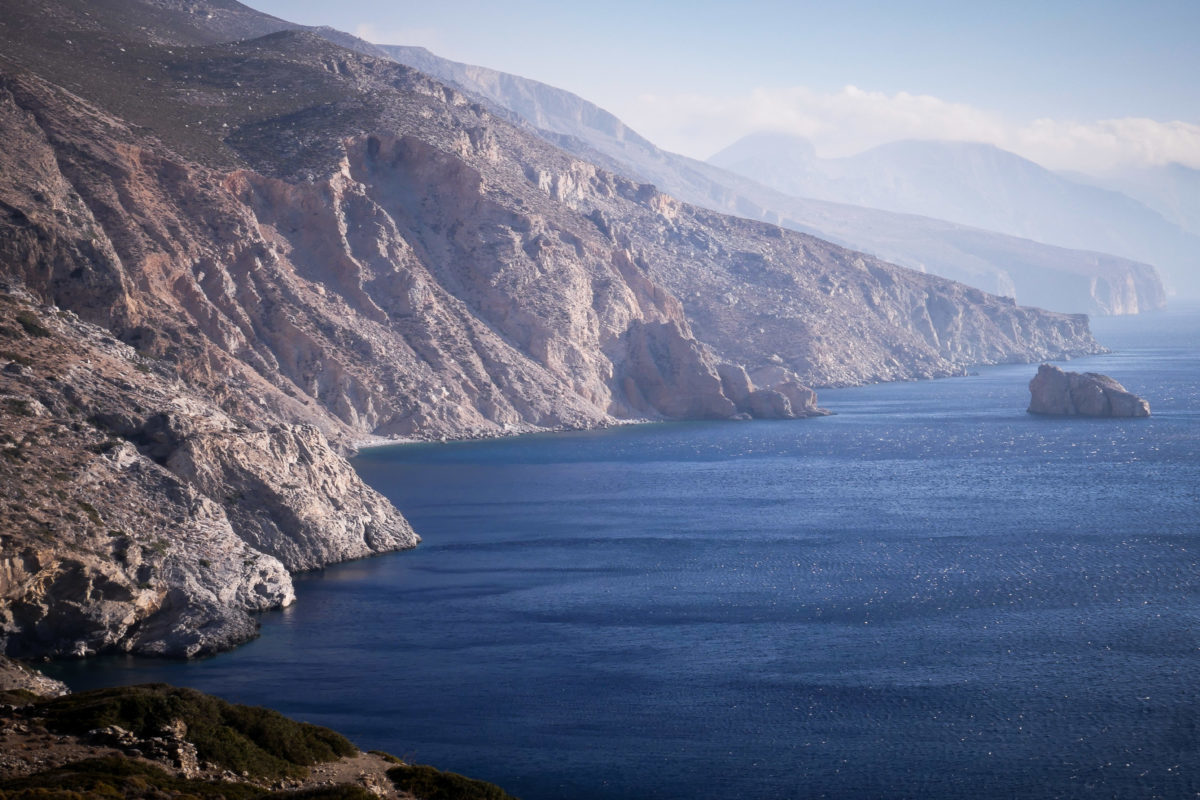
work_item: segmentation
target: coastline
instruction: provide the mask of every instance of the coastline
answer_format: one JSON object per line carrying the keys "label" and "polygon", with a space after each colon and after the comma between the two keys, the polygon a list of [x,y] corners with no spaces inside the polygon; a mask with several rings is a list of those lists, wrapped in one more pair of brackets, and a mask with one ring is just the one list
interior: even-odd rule
{"label": "coastline", "polygon": [[[460,574],[463,569],[469,570],[469,553],[460,548],[477,542],[488,551],[482,554],[477,577],[462,579],[461,593],[467,597],[481,587],[486,587],[500,580],[507,582],[508,578],[499,578],[499,575],[517,575],[533,566],[519,561],[533,557],[528,553],[516,557],[520,560],[512,562],[510,571],[504,569],[504,563],[496,563],[495,558],[512,558],[512,553],[520,550],[528,551],[526,547],[509,548],[510,556],[499,556],[503,540],[493,540],[493,534],[478,529],[475,534],[467,534],[470,537],[464,542],[445,541],[442,533],[430,526],[427,532],[431,539],[437,542],[433,550],[439,552],[429,552],[412,562],[412,567],[402,567],[397,575],[403,576],[403,583],[388,578],[387,581],[373,580],[370,575],[381,576],[389,570],[377,566],[351,565],[338,575],[331,575],[332,580],[316,580],[309,588],[319,591],[319,595],[301,596],[300,605],[304,607],[289,623],[281,626],[276,633],[286,635],[286,629],[295,628],[301,617],[312,619],[320,617],[319,609],[327,604],[325,601],[345,598],[352,583],[372,587],[367,589],[368,592],[377,595],[381,593],[377,590],[385,586],[393,587],[400,592],[404,583],[409,583],[415,577],[419,584],[407,587],[412,599],[419,601],[430,596],[430,587],[424,581],[432,576]],[[1003,365],[988,365],[980,369],[971,381],[946,381],[935,384],[929,381],[895,382],[897,387],[904,389],[900,394],[910,396],[914,409],[929,410],[932,413],[966,414],[963,423],[969,425],[973,430],[981,426],[978,425],[979,417],[972,400],[967,396],[971,385],[977,383],[978,379],[995,384],[996,388],[1007,394],[1003,403],[996,410],[986,427],[993,427],[996,417],[1024,419],[1023,405],[1013,404],[1011,394],[1024,394],[1024,384],[1033,371],[1028,365],[1003,364]],[[461,641],[461,647],[480,647],[479,631],[469,627],[452,634],[449,632],[455,621],[441,616],[445,611],[439,610],[437,619],[431,619],[429,623],[439,627],[425,628],[422,624],[412,624],[408,620],[401,621],[398,613],[360,613],[361,619],[385,619],[395,617],[402,627],[395,629],[401,640],[407,643],[400,646],[402,653],[412,646],[413,631],[429,630],[445,631],[437,635],[453,635],[449,645]],[[752,439],[763,438],[755,430],[763,431],[767,435],[767,431],[773,427],[785,436],[812,441],[809,431],[828,439],[844,431],[828,430],[827,426],[737,426],[736,430],[728,426],[713,426],[737,431],[733,436],[743,439],[742,430]],[[455,510],[455,518],[449,525],[456,528],[470,530],[479,528],[478,521],[485,519],[492,509],[487,504],[499,499],[502,503],[512,499],[503,492],[483,492],[477,500],[483,505]],[[1106,354],[1096,354],[1096,363],[1088,365],[1089,369],[1100,369],[1099,362],[1113,359],[1114,354],[1130,368],[1143,360],[1143,354],[1138,352],[1140,344],[1127,340],[1127,337],[1114,337],[1111,343],[1112,350]],[[537,547],[552,547],[555,540],[552,529],[544,529],[542,526],[526,524],[528,520],[514,533],[515,540],[523,544],[534,543]],[[456,763],[454,758],[444,752],[429,752],[423,757],[432,762],[460,769],[468,774],[488,775],[489,771],[471,763]],[[352,735],[371,745],[393,752],[408,753],[411,746],[402,737],[397,737],[398,741],[372,741],[369,734],[370,724]],[[304,701],[288,707],[289,700],[281,700],[279,696],[263,695],[261,700],[252,695],[249,698],[239,698],[243,702],[261,702],[264,705],[280,708],[291,714],[306,713]],[[198,672],[198,677],[208,683],[197,686],[208,691],[219,691],[218,686],[228,685],[228,680],[213,680],[218,675],[204,664],[194,663],[193,668]],[[286,652],[278,648],[276,641],[263,641],[263,648],[234,658],[244,664],[260,661],[267,652]],[[1037,436],[1053,434],[1055,430],[1069,423],[1056,423],[1051,425],[1027,425],[1018,421],[1021,429]],[[453,453],[448,458],[437,457],[438,448],[429,448],[430,453],[423,450],[414,455],[418,461],[424,462],[427,457],[434,461],[448,464],[460,463]],[[847,420],[849,427],[842,426],[846,431],[858,427],[866,421],[862,418],[871,409],[860,407],[847,409],[852,418]],[[576,560],[582,550],[563,551],[564,560],[561,562],[574,567],[584,566]],[[432,672],[444,672],[445,663],[436,647],[430,647],[434,665]],[[437,735],[422,735],[418,738],[414,735],[411,740],[418,743],[416,746],[424,748],[432,745],[438,739]],[[521,785],[502,773],[495,773],[495,778],[501,785],[512,786],[514,791],[520,791]],[[605,437],[581,437],[581,443],[588,447],[603,446]],[[432,555],[450,568],[449,570],[427,569]],[[434,696],[438,694],[433,689],[437,688],[436,676],[429,678],[431,690],[421,690],[418,695]],[[417,477],[425,481],[436,480],[439,472],[433,470],[422,476],[425,470],[418,470]],[[613,539],[615,549],[628,552],[627,540],[619,536]],[[530,483],[523,472],[510,474],[507,480]],[[571,440],[576,437],[568,437],[560,444],[560,452],[566,452],[574,447]],[[171,673],[164,673],[161,677],[171,683],[186,683],[186,679],[174,677]],[[886,386],[875,385],[858,387],[872,391],[863,392],[863,395],[875,395],[875,389],[887,390]],[[1083,430],[1097,432],[1104,430],[1120,431],[1119,425],[1101,429],[1098,426],[1087,426]],[[788,482],[788,493],[803,491],[801,484]],[[396,495],[396,507],[407,508],[411,503],[407,503],[402,499],[405,495]],[[677,439],[688,436],[687,426],[682,426],[674,435]],[[1074,463],[1075,450],[1063,450],[1064,456]],[[809,456],[822,454],[806,444],[804,450]],[[337,648],[341,652],[353,652],[353,648],[339,644]],[[274,622],[264,620],[264,633],[267,626],[283,618],[272,615]],[[509,757],[509,753],[501,753],[496,758],[497,764]],[[856,405],[861,402],[858,391],[851,395]],[[303,680],[285,680],[293,686],[303,684]],[[1160,419],[1155,424],[1171,424],[1168,418]],[[391,444],[400,444],[389,439],[379,446],[390,446]],[[387,463],[380,465],[380,471],[386,472],[390,469]],[[411,493],[408,496],[425,497],[423,491],[417,490],[415,495]],[[141,680],[160,679],[153,673],[149,677],[140,677]],[[378,643],[378,631],[368,635]],[[556,467],[544,474],[551,476],[558,471]],[[512,438],[515,436],[487,437],[489,439]],[[763,452],[755,441],[754,448],[761,454]],[[944,430],[945,426],[936,426],[930,430]],[[416,717],[419,718],[423,709],[417,708]],[[548,463],[559,463],[559,459],[550,459]],[[573,578],[570,570],[565,573],[567,578]],[[482,619],[478,614],[472,614],[475,620]],[[413,680],[412,675],[403,679],[407,682]],[[406,636],[401,631],[408,628],[409,634]],[[1116,367],[1109,368],[1109,371],[1117,373]],[[829,449],[839,445],[830,442]],[[820,429],[827,429],[825,434],[819,434]],[[824,622],[819,626],[822,631],[826,627]],[[801,516],[791,515],[791,519],[799,519]],[[911,421],[904,422],[906,427],[911,425]],[[403,452],[396,457],[403,460]],[[669,559],[663,559],[664,563],[672,563]],[[278,636],[264,637],[277,640]],[[413,443],[440,443],[440,442],[413,442]],[[541,584],[540,578],[532,584]],[[580,579],[582,581],[587,579],[585,574]],[[619,470],[610,474],[619,475]],[[399,478],[407,483],[408,478]],[[393,562],[398,567],[401,561]],[[401,719],[393,714],[392,719]],[[229,675],[235,667],[231,665]],[[210,664],[216,665],[216,658]],[[824,454],[835,451],[825,450]],[[650,452],[660,452],[652,448]],[[451,545],[448,550],[443,545]],[[460,596],[456,590],[454,597]],[[952,404],[947,406],[946,399]],[[1128,377],[1122,372],[1122,378]],[[547,431],[538,431],[538,433],[547,433]],[[762,485],[756,481],[753,485]],[[872,618],[872,630],[875,620]],[[499,640],[496,645],[503,645]],[[482,640],[486,646],[487,639]],[[640,446],[635,449],[642,451]],[[410,607],[408,613],[414,610]],[[319,636],[323,635],[314,631]]]}
{"label": "coastline", "polygon": [[500,431],[469,431],[457,436],[433,436],[426,438],[410,436],[393,438],[384,436],[371,435],[364,438],[351,440],[348,444],[350,458],[363,451],[405,445],[428,444],[444,444],[490,440],[500,440],[529,435],[601,430],[632,425],[653,424],[669,420],[644,418],[620,419],[611,418],[600,425],[576,427],[567,426],[551,427],[525,426],[512,426]]}

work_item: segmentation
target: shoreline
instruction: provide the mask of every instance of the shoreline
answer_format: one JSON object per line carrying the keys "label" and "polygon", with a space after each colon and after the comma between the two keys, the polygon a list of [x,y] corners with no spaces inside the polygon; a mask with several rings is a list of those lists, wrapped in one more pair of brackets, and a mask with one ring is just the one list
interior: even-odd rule
{"label": "shoreline", "polygon": [[498,431],[471,431],[455,436],[432,436],[428,438],[405,436],[392,438],[383,436],[371,435],[361,439],[353,439],[347,444],[350,449],[348,458],[352,458],[364,451],[404,445],[433,444],[443,444],[506,439],[529,435],[592,431],[635,425],[675,422],[697,421],[699,420],[669,420],[642,418],[623,420],[611,418],[601,424],[590,426],[561,426],[557,427],[513,426],[509,429]]}
{"label": "shoreline", "polygon": [[[611,418],[600,424],[588,426],[541,427],[533,425],[507,425],[501,430],[468,430],[457,435],[405,436],[392,437],[373,434],[363,434],[346,442],[347,456],[350,460],[362,452],[396,446],[427,444],[445,444],[506,439],[529,435],[603,430],[616,427],[675,422],[724,421],[733,422],[779,420],[759,420],[734,416],[720,420],[688,419],[659,419],[643,418],[623,419]],[[979,375],[981,369],[1037,365],[1043,363],[1066,362],[1112,354],[1118,351],[1097,342],[1099,349],[1095,352],[1077,353],[1065,356],[1039,358],[1034,360],[993,363],[976,363],[964,366],[959,372],[919,377],[811,387],[820,403],[820,392],[900,384],[913,384],[967,378]],[[837,414],[821,407],[819,412],[791,418],[797,420],[820,418]],[[1138,315],[1121,315],[1124,318]]]}

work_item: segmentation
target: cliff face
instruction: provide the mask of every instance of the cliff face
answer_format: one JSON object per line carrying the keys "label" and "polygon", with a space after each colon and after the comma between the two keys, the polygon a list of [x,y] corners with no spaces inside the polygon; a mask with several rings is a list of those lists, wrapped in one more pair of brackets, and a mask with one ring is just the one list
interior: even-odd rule
{"label": "cliff face", "polygon": [[[3,46],[26,66],[0,63],[0,275],[9,280],[3,382],[6,480],[17,488],[5,509],[0,617],[10,653],[25,655],[126,651],[191,655],[230,645],[252,634],[250,612],[291,602],[290,571],[412,545],[417,539],[395,510],[360,482],[336,450],[366,436],[457,437],[597,426],[641,418],[801,417],[821,413],[808,383],[833,384],[961,373],[967,365],[1096,352],[1085,318],[1023,308],[951,282],[913,273],[800,234],[703,211],[576,159],[416,71],[341,49],[312,34],[289,32],[228,44],[196,22],[206,3],[146,2],[151,26],[122,26],[75,3],[52,3],[42,26],[21,3],[0,0]],[[241,7],[226,1],[213,11],[226,27],[246,18]],[[129,15],[143,4],[116,2]]]}
{"label": "cliff face", "polygon": [[69,693],[69,688],[62,682],[51,678],[25,665],[0,655],[0,692],[10,692],[21,691],[28,692],[40,698],[58,697]]}
{"label": "cliff face", "polygon": [[[962,373],[967,364],[1061,356],[1095,349],[1083,319],[1029,311],[942,280],[918,276],[809,237],[700,210],[568,156],[418,72],[343,50],[311,34],[285,32],[246,42],[177,49],[141,41],[135,58],[120,49],[72,68],[105,108],[90,106],[31,74],[7,79],[6,124],[23,143],[8,166],[11,248],[6,261],[43,300],[71,308],[146,352],[168,356],[230,412],[314,423],[339,440],[358,435],[458,436],[604,424],[620,418],[761,415],[772,405],[730,396],[721,375],[744,367],[756,392],[795,382],[828,385]],[[109,91],[118,78],[148,77],[155,104]],[[795,395],[785,416],[816,413]]]}
{"label": "cliff face", "polygon": [[226,648],[255,635],[250,613],[289,604],[294,598],[289,571],[415,545],[417,537],[389,503],[363,483],[313,426],[279,424],[252,432],[181,382],[171,363],[143,355],[69,312],[47,313],[22,291],[6,290],[0,299],[0,482],[7,488],[0,502],[0,629],[10,656],[83,655],[109,650],[192,656]]}
{"label": "cliff face", "polygon": [[[154,145],[96,109],[80,113],[76,103],[33,78],[11,80],[6,113],[45,174],[36,175],[13,163],[8,263],[25,284],[45,298],[115,330],[143,351],[168,356],[230,411],[315,423],[337,439],[360,435],[461,436],[607,424],[614,418],[676,416],[691,403],[671,398],[711,392],[695,404],[710,417],[737,412],[721,394],[717,357],[696,340],[677,300],[642,274],[623,275],[615,264],[629,260],[586,219],[544,194],[523,173],[497,175],[510,184],[495,188],[482,170],[500,149],[480,128],[425,131],[427,136],[359,135],[336,140],[338,159],[320,179],[290,180],[244,169],[225,173],[155,153]],[[641,350],[627,348],[645,325],[666,326],[659,335],[679,339],[673,354],[681,369],[653,370]],[[415,105],[446,105],[414,93]],[[656,392],[640,385],[647,380],[663,386]],[[426,141],[436,136],[450,153]]]}
{"label": "cliff face", "polygon": [[[647,186],[631,184],[579,161],[571,163],[563,173],[538,175],[539,184],[552,196],[561,196],[588,217],[605,237],[625,250],[636,268],[678,297],[697,337],[734,362],[745,365],[754,382],[771,381],[775,371],[785,370],[810,385],[833,386],[962,374],[968,365],[1027,361],[1041,352],[1059,352],[1066,358],[1090,347],[1080,339],[1087,318],[1017,306],[1010,300],[932,276],[901,269],[880,260],[768,224],[715,214],[677,201]],[[634,192],[640,200],[632,205],[620,202],[626,192]]]}

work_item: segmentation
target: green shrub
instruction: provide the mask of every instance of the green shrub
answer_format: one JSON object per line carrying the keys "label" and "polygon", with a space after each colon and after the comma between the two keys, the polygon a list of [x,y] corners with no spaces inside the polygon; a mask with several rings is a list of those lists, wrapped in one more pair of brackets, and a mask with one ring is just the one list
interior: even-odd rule
{"label": "green shrub", "polygon": [[36,337],[49,337],[53,334],[40,323],[38,319],[31,313],[27,311],[21,311],[16,316],[16,320],[28,335]]}
{"label": "green shrub", "polygon": [[97,525],[101,525],[101,518],[97,509],[88,502],[79,500],[81,501],[77,501],[78,506],[84,511],[93,524]]}
{"label": "green shrub", "polygon": [[291,720],[273,710],[232,704],[194,690],[159,684],[149,684],[84,692],[49,701],[39,706],[51,730],[78,734],[109,725],[118,725],[143,738],[157,735],[162,726],[182,718],[188,726],[186,738],[196,746],[199,758],[240,774],[269,779],[305,776],[308,766],[355,754],[358,750],[341,735],[324,728]]}
{"label": "green shrub", "polygon": [[42,699],[40,696],[27,689],[18,688],[0,691],[0,704],[19,706],[29,705]]}
{"label": "green shrub", "polygon": [[496,785],[473,779],[451,772],[442,771],[426,765],[401,765],[388,770],[387,774],[398,790],[410,793],[420,800],[517,800]]}

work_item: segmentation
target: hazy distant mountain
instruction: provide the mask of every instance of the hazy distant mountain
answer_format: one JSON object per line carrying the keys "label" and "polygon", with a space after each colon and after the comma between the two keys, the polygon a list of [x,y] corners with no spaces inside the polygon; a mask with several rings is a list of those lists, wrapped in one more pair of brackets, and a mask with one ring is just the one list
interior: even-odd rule
{"label": "hazy distant mountain", "polygon": [[[633,178],[651,183],[679,198],[723,212],[767,221],[825,238],[897,263],[959,280],[991,292],[1017,297],[1020,302],[1054,309],[1107,314],[1134,313],[1163,306],[1164,292],[1155,270],[1148,265],[1102,253],[1073,251],[939,220],[799,197],[706,163],[661,150],[606,111],[569,92],[533,80],[441,58],[423,48],[379,45],[377,49],[408,65],[435,76],[525,121],[550,141],[583,158]],[[805,169],[820,165],[808,143],[792,138],[777,143],[778,174],[805,175]]]}
{"label": "hazy distant mountain", "polygon": [[[926,215],[1061,246],[1101,251],[1155,264],[1180,293],[1200,294],[1200,276],[1197,268],[1200,239],[1148,206],[1118,191],[1086,185],[1050,171],[1020,156],[986,144],[939,141],[903,141],[886,144],[848,158],[820,159],[806,140],[782,134],[756,134],[743,138],[711,158],[710,162],[791,194],[900,212]],[[1147,179],[1147,194],[1161,182]]]}
{"label": "hazy distant mountain", "polygon": [[1068,177],[1079,182],[1119,191],[1139,201],[1190,233],[1200,235],[1200,171],[1177,163],[1172,163],[1163,166],[1125,169],[1097,176],[1069,173]]}

